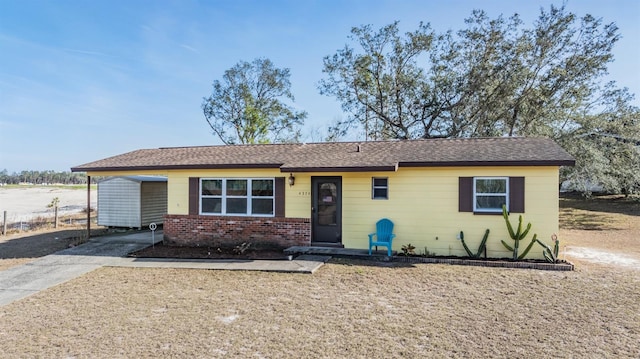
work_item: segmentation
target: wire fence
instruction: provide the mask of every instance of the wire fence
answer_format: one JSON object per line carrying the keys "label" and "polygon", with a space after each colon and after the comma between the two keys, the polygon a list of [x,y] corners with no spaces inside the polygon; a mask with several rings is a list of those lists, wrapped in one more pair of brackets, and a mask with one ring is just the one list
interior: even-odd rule
{"label": "wire fence", "polygon": [[[45,229],[58,228],[75,228],[87,226],[87,217],[86,208],[81,212],[57,214],[57,224],[55,211],[48,213],[35,212],[29,216],[13,214],[9,211],[3,211],[2,216],[2,225],[0,228],[0,235],[7,235],[22,232],[36,231]],[[91,225],[95,224],[97,221],[96,213],[91,208]]]}

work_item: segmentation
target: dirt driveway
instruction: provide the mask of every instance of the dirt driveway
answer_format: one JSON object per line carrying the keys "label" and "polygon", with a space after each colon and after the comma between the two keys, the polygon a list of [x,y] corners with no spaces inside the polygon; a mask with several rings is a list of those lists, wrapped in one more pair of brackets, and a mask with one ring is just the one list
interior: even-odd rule
{"label": "dirt driveway", "polygon": [[[86,240],[86,229],[81,227],[75,227],[58,230],[50,229],[29,232],[21,232],[12,234],[5,236],[0,236],[0,271],[10,267],[27,263],[37,258],[80,244]],[[91,231],[96,235],[105,234],[105,229],[97,229]]]}
{"label": "dirt driveway", "polygon": [[78,239],[81,229],[75,230],[43,231],[39,233],[17,233],[9,235],[5,237],[0,236],[0,271],[13,266],[27,263],[35,259],[69,247],[78,243]]}

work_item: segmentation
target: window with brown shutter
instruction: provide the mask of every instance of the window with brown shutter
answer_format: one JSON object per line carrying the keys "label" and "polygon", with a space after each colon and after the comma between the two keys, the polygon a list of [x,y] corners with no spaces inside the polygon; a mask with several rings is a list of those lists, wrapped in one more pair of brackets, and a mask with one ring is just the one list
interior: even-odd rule
{"label": "window with brown shutter", "polygon": [[285,177],[265,178],[230,179],[224,178],[206,178],[190,177],[189,182],[189,215],[224,215],[284,217],[285,213]]}
{"label": "window with brown shutter", "polygon": [[500,214],[502,209],[502,205],[506,204],[510,213],[524,213],[525,208],[524,193],[525,180],[524,177],[459,177],[459,212],[472,212],[478,214]]}
{"label": "window with brown shutter", "polygon": [[474,198],[473,203],[473,213],[501,213],[503,206],[507,205],[507,210],[509,210],[509,179],[506,177],[474,177],[473,188],[473,194]]}

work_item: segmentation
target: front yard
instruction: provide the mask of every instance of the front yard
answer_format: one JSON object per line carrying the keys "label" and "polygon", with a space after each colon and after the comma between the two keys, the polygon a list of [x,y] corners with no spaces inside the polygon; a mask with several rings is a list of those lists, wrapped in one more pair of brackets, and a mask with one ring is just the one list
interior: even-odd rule
{"label": "front yard", "polygon": [[[568,257],[577,265],[574,272],[562,272],[424,264],[406,265],[334,260],[312,275],[189,270],[102,268],[72,281],[0,308],[0,341],[5,357],[235,357],[268,358],[274,357],[347,358],[400,357],[601,357],[640,358],[640,267]],[[574,203],[564,202],[560,237],[568,252],[581,246],[640,259],[640,222],[634,202],[624,213],[580,208]],[[595,219],[602,228],[586,228],[585,221]]]}

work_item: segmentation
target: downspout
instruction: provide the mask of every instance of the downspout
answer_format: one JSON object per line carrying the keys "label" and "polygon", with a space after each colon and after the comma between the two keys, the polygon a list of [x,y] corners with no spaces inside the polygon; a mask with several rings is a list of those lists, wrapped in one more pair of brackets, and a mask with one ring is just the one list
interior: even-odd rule
{"label": "downspout", "polygon": [[90,222],[91,218],[91,210],[90,206],[91,200],[91,176],[87,175],[87,238],[88,240],[91,236],[91,226]]}

